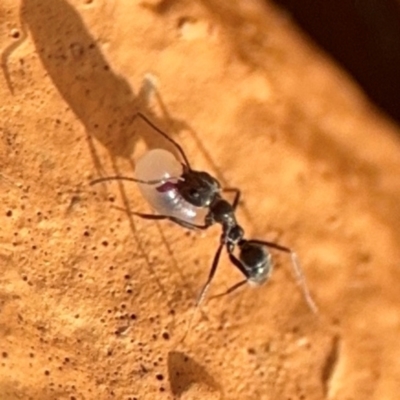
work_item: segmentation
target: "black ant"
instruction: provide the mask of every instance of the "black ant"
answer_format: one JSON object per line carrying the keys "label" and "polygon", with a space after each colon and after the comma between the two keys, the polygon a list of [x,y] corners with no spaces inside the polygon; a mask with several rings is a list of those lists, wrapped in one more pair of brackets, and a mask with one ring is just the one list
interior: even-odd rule
{"label": "black ant", "polygon": [[[235,212],[239,202],[241,193],[239,189],[233,188],[222,189],[217,179],[206,172],[193,170],[181,146],[154,124],[143,114],[139,112],[134,117],[142,120],[167,140],[173,144],[182,157],[184,163],[179,163],[172,154],[164,150],[156,149],[148,151],[137,163],[135,172],[136,178],[117,176],[95,179],[91,184],[112,180],[125,180],[137,182],[145,198],[159,214],[131,213],[144,219],[155,220],[168,219],[186,228],[204,230],[217,223],[222,226],[220,242],[214,257],[208,278],[201,291],[196,303],[196,309],[203,300],[216,272],[222,250],[225,247],[231,262],[241,271],[245,278],[230,288],[224,294],[232,292],[247,282],[254,285],[260,285],[268,279],[272,271],[272,257],[266,248],[270,248],[287,253],[291,256],[293,270],[302,289],[306,301],[313,312],[317,313],[318,309],[309,292],[296,253],[287,247],[271,242],[244,238],[244,229],[237,223]],[[222,197],[221,192],[230,192],[235,194],[232,204]],[[233,252],[237,246],[239,253],[237,257]],[[197,223],[199,217],[205,223]]]}

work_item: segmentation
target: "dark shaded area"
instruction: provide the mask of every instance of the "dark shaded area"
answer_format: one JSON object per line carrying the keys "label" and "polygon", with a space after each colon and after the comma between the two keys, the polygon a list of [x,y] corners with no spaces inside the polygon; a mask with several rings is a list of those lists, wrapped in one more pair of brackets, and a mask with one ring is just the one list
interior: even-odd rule
{"label": "dark shaded area", "polygon": [[339,352],[340,340],[339,336],[334,336],[332,339],[330,350],[328,354],[322,369],[321,374],[321,379],[324,390],[325,397],[328,397],[329,384],[333,374],[337,366],[339,359]]}
{"label": "dark shaded area", "polygon": [[184,353],[177,351],[173,351],[168,354],[168,373],[171,389],[173,395],[179,397],[189,390],[192,385],[196,383],[206,387],[208,391],[214,392],[215,391],[220,392],[222,397],[222,390],[220,386],[210,374],[206,370],[206,369]]}
{"label": "dark shaded area", "polygon": [[[99,163],[96,157],[92,138],[96,138],[102,145],[108,149],[112,157],[130,157],[139,138],[143,138],[149,148],[162,147],[175,153],[175,149],[151,128],[134,120],[134,116],[139,109],[153,120],[156,125],[164,128],[173,124],[182,127],[183,121],[157,117],[148,106],[148,88],[143,87],[135,92],[124,77],[112,70],[102,50],[101,45],[86,27],[79,13],[66,0],[23,0],[20,7],[21,37],[5,49],[1,55],[1,65],[4,77],[11,92],[14,93],[17,83],[12,80],[13,70],[8,67],[8,60],[14,50],[26,40],[33,40],[38,55],[52,82],[71,109],[86,128],[89,143],[97,168]],[[169,130],[168,134],[171,135],[175,132]]]}
{"label": "dark shaded area", "polygon": [[287,9],[299,25],[322,47],[342,64],[349,71],[375,103],[400,123],[400,0],[331,0],[327,1],[309,0],[274,0],[277,4]]}

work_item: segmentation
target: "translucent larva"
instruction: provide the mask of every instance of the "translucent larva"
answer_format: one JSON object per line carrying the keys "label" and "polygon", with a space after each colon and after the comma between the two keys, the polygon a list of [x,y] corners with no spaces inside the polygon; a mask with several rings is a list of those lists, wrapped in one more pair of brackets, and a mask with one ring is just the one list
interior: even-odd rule
{"label": "translucent larva", "polygon": [[[165,179],[164,182],[157,184],[151,184],[138,183],[139,189],[145,199],[158,214],[177,218],[191,224],[203,225],[208,209],[197,207],[187,202],[178,191],[175,185],[178,181],[176,178],[181,176],[183,172],[183,165],[176,159],[172,153],[162,149],[154,149],[145,153],[136,163],[135,178],[144,181],[148,181],[160,179]],[[174,176],[176,179],[168,179]]]}

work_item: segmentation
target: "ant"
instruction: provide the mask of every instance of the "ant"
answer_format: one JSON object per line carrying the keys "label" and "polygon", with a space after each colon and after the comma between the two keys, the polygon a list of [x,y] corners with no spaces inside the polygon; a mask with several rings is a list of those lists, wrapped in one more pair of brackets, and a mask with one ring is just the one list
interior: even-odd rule
{"label": "ant", "polygon": [[[143,113],[139,112],[132,119],[139,118],[174,145],[184,161],[180,163],[169,151],[158,149],[150,150],[137,162],[135,173],[135,178],[119,176],[114,176],[95,179],[91,184],[112,180],[124,180],[136,182],[143,195],[150,204],[159,214],[148,214],[133,212],[131,213],[147,220],[163,220],[168,219],[188,229],[199,229],[204,230],[217,223],[221,225],[222,231],[220,238],[220,243],[216,251],[208,277],[200,292],[196,304],[196,310],[204,299],[216,272],[222,251],[225,246],[231,263],[241,271],[245,278],[227,290],[223,295],[229,294],[247,282],[256,286],[262,284],[269,278],[272,271],[272,258],[267,248],[274,249],[291,255],[292,266],[298,283],[301,287],[307,304],[314,313],[318,313],[318,308],[314,302],[309,291],[296,253],[288,247],[283,246],[273,242],[250,239],[245,239],[245,231],[237,222],[235,212],[240,200],[241,192],[236,188],[229,188],[223,189],[217,179],[206,172],[192,169],[185,153],[180,145],[154,124]],[[234,193],[234,201],[230,203],[222,197],[222,192],[229,192]],[[239,251],[238,257],[233,253],[236,247]],[[196,223],[199,219],[204,223]]]}

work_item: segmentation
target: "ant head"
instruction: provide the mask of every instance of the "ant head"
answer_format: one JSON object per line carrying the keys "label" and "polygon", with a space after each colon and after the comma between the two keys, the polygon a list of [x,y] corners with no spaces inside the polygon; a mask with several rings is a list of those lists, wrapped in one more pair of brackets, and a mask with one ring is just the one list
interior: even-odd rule
{"label": "ant head", "polygon": [[266,281],[269,277],[273,267],[272,263],[271,254],[267,252],[264,246],[257,244],[253,243],[250,241],[243,240],[240,244],[239,242],[240,251],[239,258],[244,268],[247,272],[248,282],[252,284],[259,285]]}
{"label": "ant head", "polygon": [[205,172],[189,170],[182,175],[183,180],[178,181],[176,185],[179,192],[186,201],[196,207],[209,207],[216,195],[220,190],[220,186],[217,180],[207,173]]}

